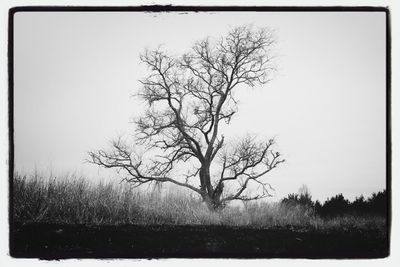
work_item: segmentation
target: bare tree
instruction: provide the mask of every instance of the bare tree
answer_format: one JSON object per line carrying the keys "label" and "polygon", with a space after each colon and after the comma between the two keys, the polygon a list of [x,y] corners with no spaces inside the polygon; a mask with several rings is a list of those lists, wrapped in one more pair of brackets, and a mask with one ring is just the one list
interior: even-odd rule
{"label": "bare tree", "polygon": [[261,142],[249,135],[238,141],[226,141],[224,135],[219,132],[221,124],[229,124],[238,110],[237,100],[234,95],[235,89],[245,86],[252,87],[268,83],[273,69],[271,50],[275,40],[271,30],[264,28],[254,30],[250,25],[233,29],[224,37],[214,42],[207,38],[194,44],[190,52],[180,57],[171,57],[160,49],[144,52],[139,59],[147,66],[150,74],[141,81],[142,89],[137,95],[147,103],[147,109],[142,116],[136,119],[136,145],[142,145],[154,151],[155,156],[148,158],[135,152],[135,149],[119,139],[113,142],[111,150],[101,150],[89,152],[90,162],[108,168],[116,168],[125,174],[125,180],[138,186],[154,182],[160,183],[167,182],[189,189],[201,195],[202,199],[213,209],[224,207],[227,202],[233,200],[253,200],[270,196],[271,186],[265,182],[261,178],[284,161],[278,152],[273,152],[274,139]]}

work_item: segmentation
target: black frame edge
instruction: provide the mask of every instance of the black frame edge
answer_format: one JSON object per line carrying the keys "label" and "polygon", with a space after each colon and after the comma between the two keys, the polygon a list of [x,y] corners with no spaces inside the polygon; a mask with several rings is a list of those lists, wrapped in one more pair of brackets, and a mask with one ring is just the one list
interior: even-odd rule
{"label": "black frame edge", "polygon": [[8,133],[9,147],[8,145],[9,153],[8,163],[9,185],[9,190],[8,194],[9,198],[9,208],[8,206],[9,216],[8,220],[9,224],[9,255],[13,256],[14,249],[14,245],[12,235],[14,230],[13,209],[14,202],[13,201],[13,186],[14,164],[14,45],[14,15],[16,11],[16,8],[11,8],[8,13],[8,37],[7,50],[8,82]]}
{"label": "black frame edge", "polygon": [[358,12],[384,12],[388,11],[388,7],[378,6],[194,6],[186,5],[188,6],[176,5],[153,5],[131,6],[78,6],[74,5],[68,6],[55,6],[17,6],[10,9],[12,13],[27,11],[36,12],[44,12],[48,11],[57,12],[89,12],[93,11],[98,12],[130,12],[134,11],[151,12],[168,12],[173,11],[180,12],[205,12],[209,11],[220,12],[239,11],[243,12],[248,11],[280,11],[285,12],[289,11],[302,12]]}

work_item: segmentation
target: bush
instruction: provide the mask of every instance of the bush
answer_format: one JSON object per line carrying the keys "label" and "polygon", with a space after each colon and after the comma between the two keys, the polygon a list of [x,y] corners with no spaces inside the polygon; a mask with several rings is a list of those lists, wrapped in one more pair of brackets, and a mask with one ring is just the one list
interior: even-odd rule
{"label": "bush", "polygon": [[308,186],[303,185],[299,190],[297,194],[289,194],[288,196],[281,200],[282,205],[289,206],[289,207],[298,206],[303,207],[307,209],[311,208],[311,210],[314,206],[314,202],[312,201],[312,197],[310,191],[307,187]]}
{"label": "bush", "polygon": [[350,204],[349,209],[351,213],[357,215],[361,215],[366,213],[369,212],[369,206],[367,201],[365,201],[365,199],[363,195],[356,197],[356,199],[351,203]]}
{"label": "bush", "polygon": [[346,199],[344,197],[342,194],[337,194],[336,196],[332,197],[326,201],[322,207],[321,211],[321,215],[328,216],[332,216],[343,215],[349,212],[349,206],[350,202]]}
{"label": "bush", "polygon": [[329,199],[327,199],[323,205],[315,203],[315,210],[318,215],[326,217],[330,217],[348,215],[352,215],[363,216],[367,215],[372,216],[378,216],[387,217],[387,197],[386,190],[383,191],[377,193],[373,193],[371,197],[366,200],[362,195],[358,197],[352,202],[344,198],[343,194],[339,194]]}
{"label": "bush", "polygon": [[387,204],[388,202],[386,189],[382,191],[377,193],[373,193],[371,197],[368,200],[368,204],[370,212],[374,214],[385,216],[387,216],[387,210],[388,206]]}

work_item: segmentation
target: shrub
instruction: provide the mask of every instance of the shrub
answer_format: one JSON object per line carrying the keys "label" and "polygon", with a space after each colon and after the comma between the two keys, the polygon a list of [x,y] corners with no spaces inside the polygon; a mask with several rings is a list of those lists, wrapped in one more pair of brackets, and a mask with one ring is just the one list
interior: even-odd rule
{"label": "shrub", "polygon": [[369,209],[371,213],[384,216],[387,216],[387,200],[388,202],[387,195],[387,191],[385,190],[382,191],[377,193],[373,193],[371,197],[369,198],[367,202],[368,202]]}
{"label": "shrub", "polygon": [[281,204],[288,206],[300,206],[306,208],[312,208],[315,206],[314,205],[310,191],[307,187],[307,186],[304,185],[299,189],[297,194],[289,194],[288,196],[281,200]]}
{"label": "shrub", "polygon": [[332,216],[343,215],[349,211],[349,202],[347,199],[346,200],[342,194],[337,194],[337,195],[325,201],[324,205],[322,207],[321,211],[321,215],[328,216]]}

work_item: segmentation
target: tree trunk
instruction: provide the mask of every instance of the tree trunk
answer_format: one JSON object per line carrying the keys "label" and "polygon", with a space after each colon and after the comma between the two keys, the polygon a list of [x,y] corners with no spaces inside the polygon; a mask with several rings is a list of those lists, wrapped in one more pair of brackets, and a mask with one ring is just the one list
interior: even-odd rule
{"label": "tree trunk", "polygon": [[206,203],[208,208],[213,211],[223,209],[224,205],[221,201],[221,197],[223,190],[223,184],[218,184],[214,189],[211,184],[211,180],[209,168],[210,168],[210,164],[203,164],[200,170],[199,174],[200,176],[201,188],[204,193],[202,195],[203,201]]}

